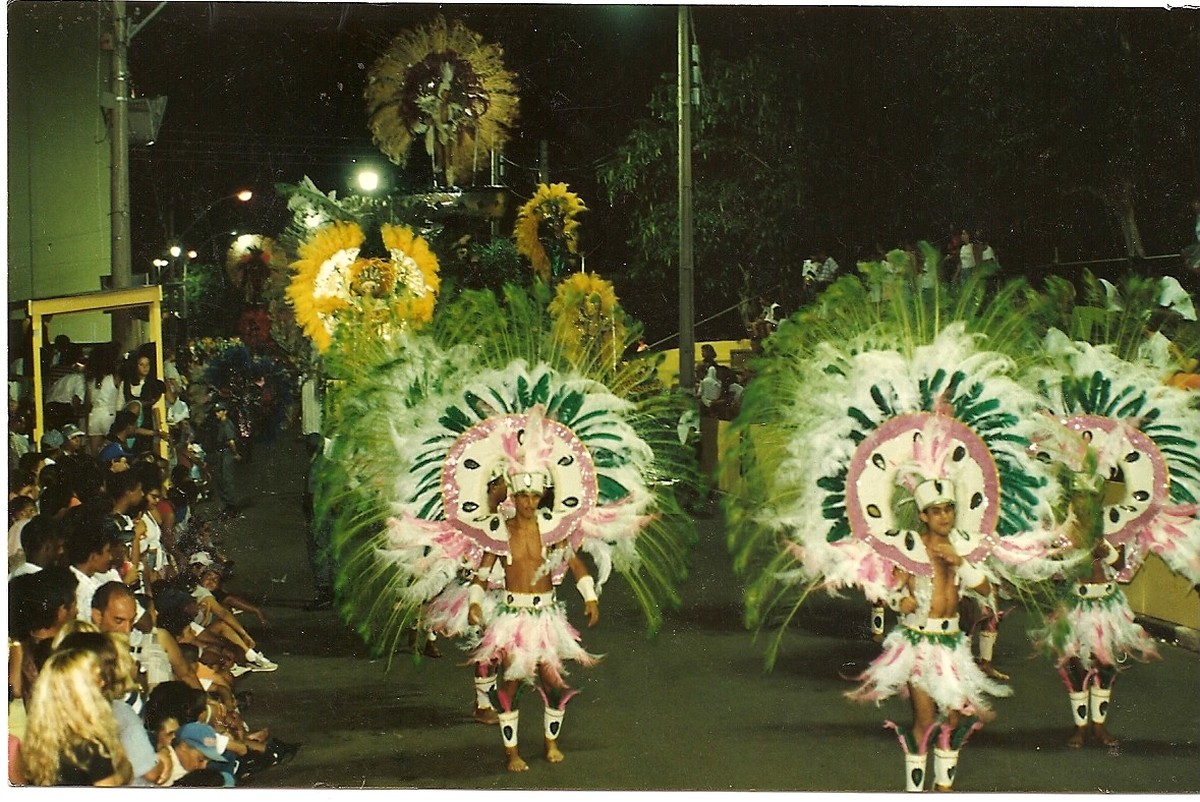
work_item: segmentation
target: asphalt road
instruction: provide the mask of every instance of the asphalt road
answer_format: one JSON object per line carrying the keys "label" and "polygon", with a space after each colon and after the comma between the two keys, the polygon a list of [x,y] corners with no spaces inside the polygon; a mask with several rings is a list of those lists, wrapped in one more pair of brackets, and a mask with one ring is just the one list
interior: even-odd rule
{"label": "asphalt road", "polygon": [[[584,646],[606,657],[596,668],[573,670],[570,680],[583,691],[569,704],[562,737],[563,764],[550,764],[541,757],[541,701],[534,692],[522,697],[521,742],[530,771],[514,775],[506,772],[498,730],[471,720],[473,697],[471,672],[452,643],[442,642],[443,657],[414,663],[410,653],[398,653],[391,662],[371,659],[356,635],[332,611],[308,612],[302,608],[311,595],[300,503],[304,457],[294,434],[269,447],[256,447],[253,461],[237,467],[244,517],[230,524],[223,541],[238,565],[231,589],[262,601],[271,625],[260,633],[252,619],[247,624],[280,670],[242,676],[238,687],[255,693],[247,719],[303,746],[295,760],[246,779],[247,787],[331,789],[386,788],[888,792],[903,789],[902,755],[894,736],[881,726],[886,718],[909,721],[906,702],[892,699],[879,708],[851,703],[840,694],[852,686],[840,676],[868,663],[879,650],[867,631],[867,609],[861,599],[811,600],[788,634],[773,673],[763,672],[762,643],[742,628],[738,588],[728,564],[719,512],[698,520],[701,536],[680,610],[670,615],[659,636],[650,640],[625,588],[616,578],[605,588],[600,625],[584,632]],[[1104,793],[1197,793],[1200,785],[1200,654],[1163,643],[1161,661],[1132,667],[1117,683],[1108,728],[1122,740],[1118,747],[1071,750],[1063,744],[1072,726],[1065,692],[1051,664],[1031,652],[1019,612],[1006,619],[997,647],[996,664],[1012,676],[1013,697],[997,701],[998,719],[976,734],[963,751],[955,789],[966,792]],[[582,628],[582,602],[568,591],[572,620]]]}

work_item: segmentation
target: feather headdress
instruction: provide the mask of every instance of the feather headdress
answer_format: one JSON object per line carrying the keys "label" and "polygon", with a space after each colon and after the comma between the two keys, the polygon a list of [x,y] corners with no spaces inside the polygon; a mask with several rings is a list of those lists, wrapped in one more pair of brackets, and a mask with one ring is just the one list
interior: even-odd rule
{"label": "feather headdress", "polygon": [[[675,603],[693,530],[674,497],[674,479],[688,486],[695,469],[673,432],[683,404],[654,383],[652,362],[609,363],[585,349],[584,353],[556,339],[546,287],[529,292],[508,286],[502,299],[488,292],[466,292],[440,308],[426,331],[402,333],[386,343],[374,342],[373,365],[339,391],[334,458],[323,507],[334,530],[339,563],[338,590],[345,614],[378,649],[387,650],[414,620],[420,605],[442,590],[460,569],[477,567],[485,552],[505,555],[508,545],[503,523],[489,507],[487,484],[499,475],[542,483],[555,504],[540,525],[544,544],[563,544],[562,555],[580,551],[593,558],[598,588],[615,572],[630,584],[653,630],[661,620],[662,609]],[[335,343],[356,336],[350,327],[335,333]],[[554,573],[565,571],[565,560],[552,567]]]}
{"label": "feather headdress", "polygon": [[1192,394],[1161,382],[1161,368],[1145,359],[1121,359],[1110,346],[1073,341],[1054,329],[1046,337],[1046,364],[1030,371],[1030,381],[1038,387],[1046,407],[1067,433],[1039,438],[1036,446],[1040,457],[1066,465],[1076,486],[1103,497],[1098,511],[1104,524],[1095,530],[1114,545],[1126,545],[1125,567],[1119,578],[1130,579],[1150,551],[1160,555],[1168,566],[1194,583],[1200,582],[1200,416]]}
{"label": "feather headdress", "polygon": [[[1035,395],[1013,380],[1023,343],[1018,308],[1024,284],[1008,285],[985,305],[981,286],[973,282],[957,294],[937,287],[928,295],[896,281],[884,300],[873,300],[869,290],[851,276],[836,281],[814,305],[785,321],[766,344],[733,429],[739,446],[728,458],[737,462],[744,481],[726,500],[735,569],[750,576],[745,601],[747,624],[758,628],[781,610],[785,624],[812,590],[860,587],[871,599],[884,597],[897,566],[919,574],[931,570],[920,539],[913,493],[927,479],[948,479],[955,491],[961,552],[987,560],[996,573],[1019,584],[1043,572],[1031,562],[1048,552],[1050,536],[1041,525],[1049,519],[1055,486],[1047,479],[1046,468],[1025,452],[1026,423],[1035,408]],[[927,264],[937,265],[936,252],[923,245]],[[768,665],[774,658],[778,635],[767,652]]]}

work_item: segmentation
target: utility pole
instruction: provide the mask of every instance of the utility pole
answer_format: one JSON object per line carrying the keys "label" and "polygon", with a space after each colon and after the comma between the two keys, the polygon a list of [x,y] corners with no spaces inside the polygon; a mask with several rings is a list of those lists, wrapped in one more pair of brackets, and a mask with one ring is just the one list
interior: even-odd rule
{"label": "utility pole", "polygon": [[679,383],[684,391],[691,392],[695,384],[694,367],[695,343],[694,320],[694,274],[691,149],[692,64],[689,25],[689,7],[682,5],[678,7],[678,88],[677,99],[679,160],[678,175],[679,221]]}
{"label": "utility pole", "polygon": [[[129,97],[127,51],[129,39],[125,0],[112,0],[113,36],[111,55],[111,88],[114,98],[110,129],[111,188],[111,289],[126,289],[132,286],[129,174],[129,136],[128,105]],[[128,310],[113,310],[112,317],[113,338],[123,349],[132,347],[132,318]]]}

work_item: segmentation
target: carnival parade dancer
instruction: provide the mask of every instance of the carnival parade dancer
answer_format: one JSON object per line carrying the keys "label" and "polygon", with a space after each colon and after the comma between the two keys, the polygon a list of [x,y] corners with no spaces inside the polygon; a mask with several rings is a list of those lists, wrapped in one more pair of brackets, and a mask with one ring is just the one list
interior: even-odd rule
{"label": "carnival parade dancer", "polygon": [[[964,589],[989,597],[992,589],[986,575],[956,550],[955,542],[965,540],[955,529],[957,501],[954,485],[949,479],[925,479],[912,491],[922,525],[919,538],[932,573],[920,576],[896,567],[896,583],[887,603],[901,615],[900,623],[884,641],[882,653],[859,678],[862,686],[846,694],[851,700],[876,702],[902,692],[910,698],[914,722],[909,732],[896,728],[906,752],[906,791],[922,790],[927,768],[927,747],[936,724],[939,728],[934,763],[934,790],[950,790],[960,750],[970,732],[994,716],[985,696],[1009,696],[1012,690],[991,680],[974,664],[969,643],[959,626],[958,606]],[[978,722],[965,722],[966,717],[976,717]]]}
{"label": "carnival parade dancer", "polygon": [[[329,395],[330,460],[317,485],[317,514],[330,528],[337,565],[336,587],[339,610],[378,654],[391,656],[414,628],[457,638],[475,664],[475,720],[491,720],[501,699],[506,721],[515,721],[518,687],[539,681],[550,702],[545,732],[557,735],[570,692],[560,692],[564,668],[546,653],[533,655],[541,669],[525,665],[506,631],[519,594],[534,589],[538,621],[554,622],[545,592],[573,570],[593,620],[604,585],[614,573],[627,582],[653,633],[666,609],[676,605],[695,529],[674,495],[699,483],[694,461],[675,433],[687,402],[658,383],[654,359],[619,359],[640,332],[618,306],[611,285],[593,273],[565,275],[552,287],[537,279],[531,287],[505,286],[502,295],[469,289],[433,308],[438,273],[422,240],[387,224],[365,231],[355,224],[333,223],[307,241],[289,294],[335,380]],[[583,664],[592,662],[564,617],[543,634],[557,656]],[[543,492],[552,505],[535,513],[541,544],[530,543],[530,520],[520,516]],[[527,485],[521,495],[503,485],[520,475],[540,479],[536,497]],[[512,723],[512,746],[508,768],[522,768]],[[556,762],[562,754],[555,743],[546,756]],[[375,236],[383,238],[382,247],[367,248]]]}
{"label": "carnival parade dancer", "polygon": [[[925,298],[900,286],[882,306],[854,276],[836,281],[811,308],[784,322],[769,342],[733,430],[744,483],[726,501],[735,569],[747,575],[746,618],[752,628],[780,617],[784,623],[768,649],[768,665],[773,661],[786,623],[811,592],[858,588],[872,601],[886,601],[902,618],[884,641],[881,654],[859,678],[861,686],[847,695],[859,702],[879,702],[894,695],[911,697],[913,728],[895,726],[904,753],[906,789],[923,791],[927,775],[927,750],[936,734],[933,787],[947,791],[955,779],[958,752],[968,735],[993,715],[988,696],[1008,696],[1011,690],[987,677],[975,663],[957,618],[961,594],[972,589],[989,597],[1001,581],[1018,589],[1046,581],[1061,565],[1055,552],[1052,511],[1057,487],[1027,450],[1027,419],[1035,419],[1035,395],[1015,380],[1024,324],[996,311],[1022,291],[1018,286],[1001,290],[991,307],[983,306],[981,286],[971,281],[958,296]],[[937,253],[922,242],[927,262],[937,263]]]}
{"label": "carnival parade dancer", "polygon": [[[576,693],[565,684],[563,660],[572,660],[587,667],[597,660],[579,645],[579,633],[567,622],[565,606],[555,598],[555,576],[563,577],[550,567],[560,559],[552,552],[567,547],[560,542],[547,547],[543,536],[553,531],[554,512],[538,509],[550,486],[550,466],[534,457],[532,445],[539,422],[535,420],[523,430],[525,456],[516,458],[504,477],[514,500],[515,515],[502,522],[509,546],[504,561],[504,593],[487,624],[481,641],[470,657],[479,666],[499,666],[504,682],[494,693],[501,710],[498,716],[509,771],[523,771],[529,769],[518,750],[519,695],[526,683],[535,683],[544,703],[543,730],[546,760],[560,763],[564,757],[558,746],[567,701]],[[565,559],[583,599],[589,628],[600,621],[595,581],[578,555]],[[487,572],[497,562],[498,554],[489,552],[480,566],[480,576],[471,586],[470,622],[482,625]]]}
{"label": "carnival parade dancer", "polygon": [[1121,588],[1152,553],[1194,585],[1200,582],[1200,468],[1196,455],[1200,434],[1200,413],[1189,393],[1161,381],[1172,372],[1164,337],[1155,331],[1133,353],[1118,354],[1119,344],[1096,346],[1067,338],[1063,333],[1052,329],[1045,341],[1046,364],[1032,373],[1048,412],[1045,433],[1034,440],[1040,457],[1056,461],[1064,470],[1069,496],[1068,536],[1087,558],[1080,572],[1066,572],[1055,609],[1032,635],[1054,661],[1067,689],[1074,728],[1066,743],[1076,749],[1090,737],[1105,747],[1118,743],[1106,728],[1116,679],[1133,661],[1145,661],[1158,657],[1154,640],[1138,624]]}

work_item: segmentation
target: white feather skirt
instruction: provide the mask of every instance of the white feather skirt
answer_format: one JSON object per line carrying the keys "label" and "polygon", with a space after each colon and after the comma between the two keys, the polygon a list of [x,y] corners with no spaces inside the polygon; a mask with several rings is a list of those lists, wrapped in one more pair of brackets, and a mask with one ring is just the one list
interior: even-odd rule
{"label": "white feather skirt", "polygon": [[[1058,647],[1061,665],[1071,658],[1079,658],[1085,665],[1096,664],[1114,666],[1124,662],[1130,657],[1142,661],[1159,658],[1155,642],[1142,627],[1138,624],[1123,592],[1114,585],[1114,593],[1097,599],[1082,598],[1072,593],[1053,618],[1063,617],[1069,627],[1065,641]],[[1052,618],[1049,629],[1056,624]]]}
{"label": "white feather skirt", "polygon": [[907,698],[910,684],[928,693],[941,711],[957,711],[965,715],[976,715],[990,711],[988,697],[1002,697],[1011,695],[1012,689],[990,679],[977,666],[971,653],[969,642],[962,633],[932,635],[920,633],[899,625],[884,640],[881,653],[857,679],[861,684],[858,688],[845,694],[852,701],[877,703],[898,693]]}
{"label": "white feather skirt", "polygon": [[594,665],[601,657],[592,655],[581,647],[579,633],[567,620],[565,605],[557,601],[538,608],[511,607],[502,602],[497,605],[478,645],[470,654],[470,661],[477,663],[503,665],[502,675],[504,680],[536,681],[539,675],[538,666],[543,666],[549,681],[558,686],[566,685],[562,678],[567,674],[563,662],[570,660],[584,666]]}
{"label": "white feather skirt", "polygon": [[[456,580],[449,585],[422,608],[421,617],[422,627],[443,637],[452,638],[464,638],[464,648],[474,648],[480,640],[480,628],[468,623],[469,605],[469,589],[472,584],[468,581]],[[489,589],[484,595],[481,605],[484,624],[490,620],[497,604],[497,590]]]}

